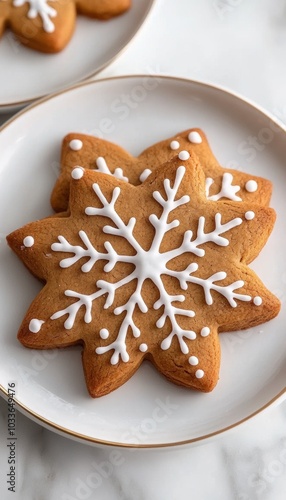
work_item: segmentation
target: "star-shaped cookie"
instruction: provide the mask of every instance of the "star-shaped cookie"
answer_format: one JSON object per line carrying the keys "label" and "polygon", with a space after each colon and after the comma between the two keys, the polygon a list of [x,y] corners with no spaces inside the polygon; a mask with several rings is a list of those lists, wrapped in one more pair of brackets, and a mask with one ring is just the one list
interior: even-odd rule
{"label": "star-shaped cookie", "polygon": [[6,27],[9,27],[23,44],[29,47],[43,52],[52,53],[61,51],[67,45],[74,31],[77,13],[82,14],[99,19],[106,19],[121,14],[130,8],[131,0],[66,0],[63,2],[59,0],[0,0],[0,38]]}
{"label": "star-shaped cookie", "polygon": [[205,176],[194,153],[183,160],[177,156],[153,172],[143,184],[134,186],[113,176],[78,167],[71,172],[70,215],[54,217],[30,223],[8,235],[8,243],[34,275],[46,283],[30,307],[19,330],[18,338],[26,347],[42,349],[83,344],[83,364],[88,391],[92,397],[102,396],[119,387],[131,377],[145,358],[149,359],[165,377],[177,384],[207,392],[213,389],[219,378],[220,355],[219,332],[248,328],[269,320],[279,313],[280,303],[266,288],[246,263],[252,260],[265,244],[275,220],[275,212],[270,208],[247,203],[208,201],[205,195]]}
{"label": "star-shaped cookie", "polygon": [[203,131],[197,128],[192,128],[151,146],[145,150],[136,158],[119,146],[108,141],[84,134],[71,133],[64,138],[62,146],[60,174],[52,193],[51,202],[53,208],[57,213],[66,210],[68,205],[70,174],[73,168],[77,165],[90,169],[113,174],[119,179],[127,181],[134,185],[138,185],[145,181],[152,171],[178,154],[184,155],[183,151],[194,152],[198,157],[206,175],[205,188],[208,199],[215,201],[223,200],[242,201],[247,201],[268,206],[272,192],[272,183],[264,178],[251,175],[241,171],[222,168],[213,154]]}

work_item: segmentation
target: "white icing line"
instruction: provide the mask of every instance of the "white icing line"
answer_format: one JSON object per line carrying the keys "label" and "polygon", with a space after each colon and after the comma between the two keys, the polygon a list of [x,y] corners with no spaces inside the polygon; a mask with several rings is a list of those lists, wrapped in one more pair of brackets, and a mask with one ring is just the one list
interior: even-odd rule
{"label": "white icing line", "polygon": [[105,340],[106,339],[109,337],[109,333],[107,329],[105,328],[104,328],[100,330],[99,334],[101,338]]}
{"label": "white icing line", "polygon": [[245,219],[248,220],[253,220],[255,217],[255,213],[252,211],[247,211],[245,214]]}
{"label": "white icing line", "polygon": [[209,200],[213,201],[217,201],[221,199],[221,198],[225,198],[229,199],[233,201],[241,201],[242,199],[235,194],[240,190],[240,186],[232,185],[233,177],[229,172],[223,174],[222,181],[221,190],[217,194],[209,196],[210,187],[215,181],[211,178],[206,178],[205,184],[205,188],[206,196]]}
{"label": "white icing line", "polygon": [[[170,332],[160,344],[163,351],[169,349],[175,336],[183,354],[188,354],[190,341],[196,339],[196,333],[192,330],[184,330],[179,323],[181,317],[193,318],[196,313],[188,308],[184,309],[177,305],[185,300],[185,294],[170,295],[165,288],[161,275],[166,275],[177,280],[182,290],[187,290],[190,282],[203,288],[206,305],[213,304],[212,290],[223,296],[231,307],[237,307],[237,301],[252,301],[250,296],[237,293],[236,290],[244,286],[244,282],[240,280],[226,284],[216,284],[228,277],[225,271],[217,272],[210,276],[202,278],[194,273],[199,270],[198,264],[190,261],[186,268],[181,270],[172,270],[167,266],[170,261],[186,253],[201,257],[205,256],[205,249],[200,247],[208,242],[223,247],[229,245],[229,240],[223,235],[242,223],[242,219],[236,218],[222,223],[222,214],[216,213],[214,217],[214,230],[205,233],[205,217],[199,217],[194,238],[192,230],[185,231],[180,245],[165,252],[160,251],[165,234],[179,226],[180,221],[169,215],[179,207],[190,203],[190,197],[186,195],[178,196],[178,192],[187,169],[181,165],[177,169],[173,183],[168,178],[162,179],[162,190],[153,192],[153,199],[161,206],[160,215],[150,214],[149,221],[154,230],[153,238],[148,250],[144,249],[135,237],[134,229],[137,222],[134,216],[125,222],[117,212],[116,205],[122,190],[117,185],[107,197],[96,182],[91,185],[96,197],[95,206],[85,207],[85,215],[103,217],[111,222],[111,226],[106,222],[102,233],[125,239],[133,251],[127,255],[118,253],[107,238],[101,251],[96,250],[94,234],[91,241],[86,231],[79,230],[78,235],[82,242],[71,243],[62,235],[58,235],[58,241],[51,245],[51,250],[66,254],[59,264],[64,270],[83,260],[81,271],[88,274],[98,261],[105,260],[104,273],[110,273],[118,262],[132,264],[133,269],[129,274],[114,282],[101,279],[96,282],[96,291],[89,295],[72,290],[65,290],[65,295],[73,299],[65,309],[55,312],[51,317],[52,321],[65,316],[64,327],[69,330],[73,327],[80,309],[84,309],[84,323],[91,323],[93,303],[99,297],[105,297],[104,309],[110,308],[117,297],[117,290],[134,281],[135,289],[125,304],[118,304],[112,313],[121,317],[121,323],[117,332],[117,337],[113,336],[112,341],[95,349],[98,355],[111,351],[110,364],[115,365],[121,360],[126,363],[129,359],[127,337],[140,337],[141,333],[135,322],[135,311],[149,312],[142,294],[142,288],[146,280],[151,280],[157,289],[159,298],[153,305],[154,309],[162,312],[155,326],[162,330],[167,324]],[[110,336],[107,328],[102,328],[98,334],[104,340]],[[201,336],[207,336],[210,332],[208,327],[202,327]],[[77,167],[75,175],[83,176],[83,169]],[[202,377],[204,372],[198,369],[195,376]],[[195,359],[190,356],[191,362]]]}
{"label": "white icing line", "polygon": [[108,175],[112,175],[117,178],[126,182],[130,181],[129,180],[125,175],[124,177],[123,169],[119,167],[115,168],[113,174],[108,166],[106,161],[104,157],[98,157],[95,162],[97,167],[97,171],[104,173]]}

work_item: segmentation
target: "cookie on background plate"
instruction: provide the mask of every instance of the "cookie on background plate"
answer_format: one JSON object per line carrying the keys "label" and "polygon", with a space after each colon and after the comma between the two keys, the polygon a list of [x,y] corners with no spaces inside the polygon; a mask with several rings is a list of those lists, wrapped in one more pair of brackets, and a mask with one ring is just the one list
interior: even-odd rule
{"label": "cookie on background plate", "polygon": [[273,209],[248,202],[217,201],[209,202],[205,195],[205,177],[196,155],[192,153],[183,160],[177,156],[152,173],[144,183],[136,187],[113,176],[78,167],[71,171],[70,216],[61,215],[30,223],[10,234],[7,238],[9,245],[33,274],[46,283],[29,308],[18,332],[19,341],[28,348],[44,349],[81,344],[83,348],[82,358],[87,387],[92,398],[102,396],[118,388],[130,378],[145,358],[151,361],[165,377],[176,384],[206,392],[214,388],[219,378],[220,356],[219,332],[248,328],[270,320],[278,314],[281,304],[247,265],[259,252],[267,240],[275,221],[275,213]]}
{"label": "cookie on background plate", "polygon": [[119,146],[108,141],[84,134],[70,133],[64,139],[62,144],[60,174],[52,193],[51,202],[53,208],[57,213],[66,210],[68,205],[70,174],[75,165],[115,175],[119,179],[124,180],[132,184],[137,185],[145,181],[152,171],[179,153],[184,155],[183,151],[194,152],[198,157],[204,170],[206,178],[205,188],[208,199],[215,201],[225,200],[240,201],[247,201],[268,206],[272,192],[272,184],[269,180],[240,171],[222,168],[215,158],[203,131],[197,128],[193,128],[150,146],[136,158]]}
{"label": "cookie on background plate", "polygon": [[126,11],[131,7],[131,0],[75,0],[76,5],[78,13],[86,15],[90,17],[102,20],[107,20],[115,16],[120,15]]}
{"label": "cookie on background plate", "polygon": [[77,12],[95,18],[105,20],[123,13],[131,7],[131,0],[21,0],[0,0],[0,38],[6,27],[10,28],[20,41],[26,46],[39,51],[49,53],[55,53],[61,51],[67,44],[71,38],[75,28],[76,18]]}

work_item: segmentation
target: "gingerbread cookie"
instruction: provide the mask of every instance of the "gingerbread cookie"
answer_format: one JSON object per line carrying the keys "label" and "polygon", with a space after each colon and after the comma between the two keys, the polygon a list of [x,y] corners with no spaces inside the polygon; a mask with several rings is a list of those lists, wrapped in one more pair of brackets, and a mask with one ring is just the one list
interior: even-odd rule
{"label": "gingerbread cookie", "polygon": [[51,198],[51,203],[54,210],[60,212],[67,209],[68,203],[70,174],[73,168],[78,165],[88,169],[92,169],[111,174],[132,184],[137,185],[145,181],[152,171],[159,166],[184,150],[196,153],[203,167],[206,177],[205,189],[208,199],[215,201],[228,199],[234,201],[247,201],[268,206],[272,192],[272,186],[271,182],[263,178],[251,175],[241,171],[226,169],[220,166],[213,154],[203,131],[199,129],[190,129],[154,145],[145,150],[136,159],[121,147],[107,141],[83,134],[68,134],[63,140],[61,156],[61,167],[60,174],[53,191]]}
{"label": "gingerbread cookie", "polygon": [[102,20],[107,20],[115,16],[120,15],[129,9],[131,5],[131,0],[76,0],[77,11],[81,14],[87,15],[87,16]]}
{"label": "gingerbread cookie", "polygon": [[77,11],[82,14],[99,19],[107,19],[125,12],[131,6],[131,0],[66,0],[63,2],[59,0],[0,0],[0,38],[6,27],[9,27],[23,44],[29,47],[43,52],[52,53],[59,52],[67,45],[74,31]]}
{"label": "gingerbread cookie", "polygon": [[252,270],[246,265],[263,247],[272,229],[276,214],[271,208],[258,206],[248,202],[218,201],[209,202],[205,195],[205,177],[195,154],[183,153],[153,172],[142,185],[134,186],[116,177],[77,167],[71,172],[70,215],[53,217],[28,224],[8,235],[8,243],[32,273],[46,283],[28,310],[17,335],[25,347],[43,349],[83,344],[82,360],[88,391],[93,398],[110,393],[129,379],[145,358],[151,361],[165,377],[177,384],[207,392],[214,388],[219,378],[220,355],[219,332],[248,328],[269,320],[279,313],[280,303],[265,287]]}

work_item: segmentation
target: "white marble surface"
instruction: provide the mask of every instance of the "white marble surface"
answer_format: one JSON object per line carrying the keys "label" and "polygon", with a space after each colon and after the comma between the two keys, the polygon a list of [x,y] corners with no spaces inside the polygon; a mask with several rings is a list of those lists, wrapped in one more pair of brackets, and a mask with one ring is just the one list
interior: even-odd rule
{"label": "white marble surface", "polygon": [[[47,430],[18,413],[17,418],[17,460],[16,493],[7,491],[7,406],[5,401],[0,397],[0,497],[4,500],[11,498],[26,500],[74,500],[89,499],[112,500],[176,500],[180,499],[213,500],[284,500],[286,496],[286,402],[270,409],[250,422],[210,443],[190,448],[153,451],[138,451],[102,449],[75,442]],[[199,2],[194,0],[158,0],[152,14],[134,41],[120,58],[100,75],[109,76],[134,73],[159,73],[193,78],[219,84],[236,91],[258,103],[286,123],[286,4],[284,0],[203,0]],[[0,124],[10,117],[0,115]]]}

